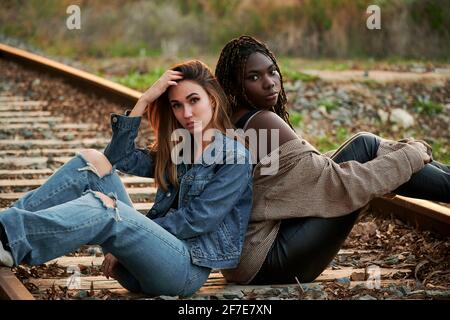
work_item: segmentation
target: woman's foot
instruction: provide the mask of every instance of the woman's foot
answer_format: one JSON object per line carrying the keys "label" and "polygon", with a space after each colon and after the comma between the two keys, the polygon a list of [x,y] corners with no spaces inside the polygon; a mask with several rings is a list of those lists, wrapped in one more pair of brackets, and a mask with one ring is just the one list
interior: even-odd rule
{"label": "woman's foot", "polygon": [[0,241],[0,266],[11,267],[13,266],[14,262],[13,263],[13,258],[10,252],[4,249],[3,245]]}
{"label": "woman's foot", "polygon": [[10,251],[6,250],[4,247],[4,243],[6,243],[6,241],[4,241],[6,238],[5,232],[2,225],[0,223],[0,266],[12,267],[14,263],[13,258]]}

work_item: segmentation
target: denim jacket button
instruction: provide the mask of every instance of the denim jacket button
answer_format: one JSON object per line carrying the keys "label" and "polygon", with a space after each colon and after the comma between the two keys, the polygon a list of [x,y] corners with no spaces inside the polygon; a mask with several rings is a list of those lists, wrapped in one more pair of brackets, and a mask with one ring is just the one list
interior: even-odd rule
{"label": "denim jacket button", "polygon": [[113,117],[112,120],[113,123],[116,123],[118,121],[117,117]]}
{"label": "denim jacket button", "polygon": [[171,195],[171,193],[169,191],[166,195],[166,197],[170,197]]}

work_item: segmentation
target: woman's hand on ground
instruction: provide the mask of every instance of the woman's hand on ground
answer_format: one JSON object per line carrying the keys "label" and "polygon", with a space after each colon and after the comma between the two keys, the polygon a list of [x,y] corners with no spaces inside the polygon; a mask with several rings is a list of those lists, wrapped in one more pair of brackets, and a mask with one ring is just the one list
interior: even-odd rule
{"label": "woman's hand on ground", "polygon": [[115,276],[113,270],[115,266],[119,263],[118,259],[111,254],[109,253],[105,255],[105,258],[102,264],[102,270],[106,278],[109,279],[109,277],[114,278],[115,278]]}
{"label": "woman's hand on ground", "polygon": [[419,151],[425,164],[429,163],[432,160],[430,155],[429,155],[427,146],[421,142],[419,141],[412,141],[407,143],[412,146],[417,150]]}

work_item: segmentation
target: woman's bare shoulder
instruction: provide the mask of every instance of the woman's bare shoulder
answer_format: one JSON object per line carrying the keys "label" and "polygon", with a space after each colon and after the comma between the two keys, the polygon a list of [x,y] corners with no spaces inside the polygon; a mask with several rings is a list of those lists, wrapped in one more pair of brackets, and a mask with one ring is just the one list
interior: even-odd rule
{"label": "woman's bare shoulder", "polygon": [[249,122],[247,128],[251,127],[255,129],[276,129],[274,128],[280,129],[284,127],[290,127],[283,121],[284,120],[275,113],[271,111],[263,110],[254,115]]}
{"label": "woman's bare shoulder", "polygon": [[298,138],[297,134],[293,131],[285,121],[275,113],[271,111],[264,110],[256,114],[249,122],[247,126],[247,130],[250,129],[260,130],[261,129],[268,129],[266,130],[278,129],[279,133],[280,141],[279,140],[280,145],[284,143],[293,139]]}

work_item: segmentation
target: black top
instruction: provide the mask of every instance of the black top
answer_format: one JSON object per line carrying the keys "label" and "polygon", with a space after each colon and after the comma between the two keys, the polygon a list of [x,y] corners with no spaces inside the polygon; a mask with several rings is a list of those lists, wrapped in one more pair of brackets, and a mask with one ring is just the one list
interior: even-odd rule
{"label": "black top", "polygon": [[235,124],[236,128],[244,129],[244,127],[249,118],[251,117],[260,110],[254,109],[253,109],[244,114]]}

